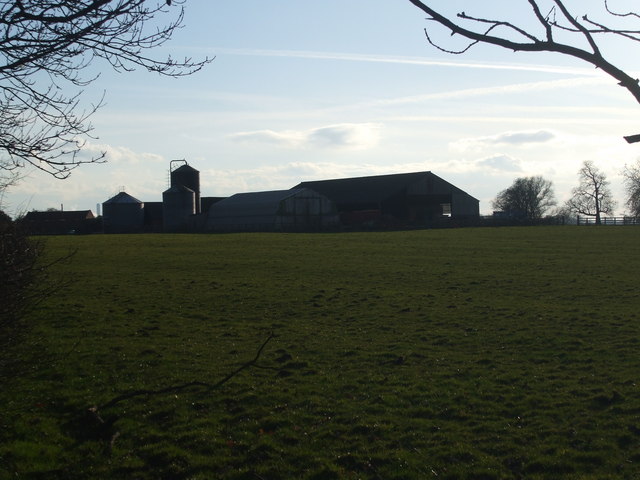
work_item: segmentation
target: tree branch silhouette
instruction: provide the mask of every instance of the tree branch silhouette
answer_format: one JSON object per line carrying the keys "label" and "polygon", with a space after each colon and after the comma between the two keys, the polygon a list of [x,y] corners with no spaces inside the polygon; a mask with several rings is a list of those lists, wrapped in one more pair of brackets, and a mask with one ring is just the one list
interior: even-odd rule
{"label": "tree branch silhouette", "polygon": [[[463,11],[457,14],[455,18],[444,15],[439,8],[430,6],[434,2],[417,0],[408,0],[414,5],[428,15],[427,20],[441,25],[453,35],[459,35],[469,40],[469,44],[464,48],[456,50],[446,47],[435,41],[430,28],[425,28],[425,33],[428,43],[441,51],[453,54],[461,54],[480,43],[489,44],[517,52],[549,52],[576,58],[586,62],[601,70],[613,78],[635,98],[636,102],[640,103],[640,84],[638,79],[631,76],[620,67],[609,61],[602,53],[597,40],[598,35],[613,35],[634,42],[640,42],[640,27],[631,29],[614,26],[607,26],[606,23],[592,20],[585,14],[580,19],[567,8],[563,0],[552,0],[553,7],[547,15],[543,15],[539,0],[527,0],[537,23],[543,27],[545,34],[540,36],[509,21],[469,15]],[[613,19],[621,19],[640,20],[640,14],[633,12],[616,12],[604,0],[605,12]],[[554,35],[557,30],[574,35],[577,40],[586,41],[588,48],[558,41]],[[624,137],[628,143],[640,142],[640,135],[629,135]],[[506,33],[501,36],[498,32]]]}
{"label": "tree branch silhouette", "polygon": [[139,389],[124,393],[113,398],[100,406],[93,406],[88,410],[99,417],[99,412],[106,409],[114,406],[120,402],[141,396],[157,395],[167,393],[177,392],[194,387],[203,387],[209,391],[214,390],[219,388],[244,370],[250,367],[255,366],[267,344],[276,336],[271,332],[258,349],[254,357],[250,360],[244,363],[218,381],[214,383],[199,381],[192,381],[176,385],[172,385],[159,389]]}
{"label": "tree branch silhouette", "polygon": [[[87,140],[92,138],[93,127],[88,119],[103,105],[103,99],[88,105],[83,105],[83,88],[98,78],[99,74],[87,72],[96,60],[104,60],[117,71],[125,72],[140,68],[165,76],[178,77],[195,73],[213,60],[208,58],[198,61],[187,58],[176,60],[169,56],[165,58],[153,58],[146,53],[165,44],[183,23],[185,0],[76,0],[0,0],[0,183],[27,165],[62,179],[67,178],[73,169],[82,164],[104,162],[105,153],[88,158],[80,154]],[[159,23],[169,15],[165,24]]]}

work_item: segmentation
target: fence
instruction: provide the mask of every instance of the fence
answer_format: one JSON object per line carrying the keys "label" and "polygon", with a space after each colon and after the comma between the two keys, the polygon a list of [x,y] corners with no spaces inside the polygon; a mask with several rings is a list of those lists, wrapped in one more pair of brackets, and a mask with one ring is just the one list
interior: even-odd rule
{"label": "fence", "polygon": [[[601,217],[601,225],[616,225],[620,226],[635,225],[640,225],[640,217],[633,217],[623,216],[621,217]],[[595,217],[585,217],[577,216],[577,225],[596,225],[596,221]]]}

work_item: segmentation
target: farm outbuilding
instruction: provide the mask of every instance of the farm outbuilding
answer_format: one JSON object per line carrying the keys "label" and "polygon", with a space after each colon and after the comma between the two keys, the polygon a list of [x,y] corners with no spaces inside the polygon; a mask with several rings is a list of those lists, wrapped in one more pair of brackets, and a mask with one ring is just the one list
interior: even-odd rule
{"label": "farm outbuilding", "polygon": [[56,235],[74,233],[81,233],[90,232],[94,226],[90,222],[95,218],[93,214],[90,210],[73,211],[65,211],[52,210],[48,211],[33,211],[29,212],[20,221],[21,224],[29,234],[38,235]]}
{"label": "farm outbuilding", "polygon": [[449,219],[470,219],[479,217],[479,200],[429,171],[421,172],[373,176],[330,180],[302,182],[293,189],[309,188],[325,196],[335,204],[343,225],[356,225],[365,223],[400,226],[426,226],[435,225]]}
{"label": "farm outbuilding", "polygon": [[325,229],[337,226],[338,220],[334,204],[324,196],[308,188],[259,192],[237,194],[213,204],[209,209],[206,227],[207,231],[309,231]]}

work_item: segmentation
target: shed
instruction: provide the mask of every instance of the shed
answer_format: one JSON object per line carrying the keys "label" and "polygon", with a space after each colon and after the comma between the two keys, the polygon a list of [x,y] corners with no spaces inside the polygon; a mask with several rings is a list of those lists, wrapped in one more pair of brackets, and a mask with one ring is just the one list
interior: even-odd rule
{"label": "shed", "polygon": [[293,189],[309,188],[323,195],[335,203],[343,224],[357,223],[362,219],[381,219],[401,225],[430,226],[444,219],[466,219],[479,217],[479,200],[429,171],[420,172],[303,182]]}
{"label": "shed", "polygon": [[324,196],[308,188],[258,192],[236,194],[213,204],[209,209],[206,229],[210,231],[309,231],[325,229],[337,226],[338,220],[334,204]]}

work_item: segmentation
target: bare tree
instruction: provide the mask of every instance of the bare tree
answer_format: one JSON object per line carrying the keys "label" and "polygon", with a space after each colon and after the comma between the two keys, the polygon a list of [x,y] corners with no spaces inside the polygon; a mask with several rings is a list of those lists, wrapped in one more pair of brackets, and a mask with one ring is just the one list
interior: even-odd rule
{"label": "bare tree", "polygon": [[[603,14],[607,15],[607,21],[595,20],[584,14],[579,16],[570,11],[563,0],[527,0],[530,17],[540,28],[536,31],[532,28],[528,29],[513,21],[468,14],[463,11],[454,16],[446,16],[443,6],[434,7],[435,1],[408,0],[428,15],[427,20],[441,25],[453,35],[461,36],[469,42],[463,47],[458,49],[448,48],[436,40],[431,28],[424,29],[427,39],[430,44],[442,51],[453,54],[462,54],[475,45],[482,43],[498,46],[515,52],[551,52],[573,57],[589,63],[616,79],[620,85],[628,90],[640,104],[640,87],[639,80],[626,73],[622,68],[613,64],[604,56],[598,43],[598,38],[603,35],[615,36],[633,42],[640,42],[640,13],[617,11],[610,7],[607,0],[603,0],[604,9]],[[470,8],[486,9],[486,4],[481,2],[469,2]],[[631,135],[624,138],[630,143],[640,141],[640,135]],[[619,24],[614,27],[611,22]]]}
{"label": "bare tree", "polygon": [[625,178],[625,185],[627,193],[627,199],[626,204],[630,210],[630,214],[636,218],[640,217],[640,160],[638,160],[635,165],[626,165],[623,171],[623,175]]}
{"label": "bare tree", "polygon": [[585,161],[578,173],[579,181],[579,185],[572,190],[572,197],[568,200],[566,205],[569,210],[579,215],[583,215],[595,217],[596,224],[601,224],[601,214],[612,214],[616,205],[609,187],[609,184],[604,173],[599,170],[591,161]]}
{"label": "bare tree", "polygon": [[521,220],[531,221],[540,220],[548,209],[556,204],[554,196],[552,182],[539,176],[517,178],[511,186],[499,193],[493,203],[493,208],[503,212],[513,218]]}
{"label": "bare tree", "polygon": [[103,161],[104,154],[90,159],[83,159],[77,156],[93,129],[88,117],[101,105],[102,100],[86,105],[82,101],[83,88],[96,79],[94,72],[83,75],[96,58],[102,60],[118,71],[129,71],[139,67],[158,74],[173,77],[188,75],[202,68],[209,60],[193,61],[188,58],[177,61],[172,58],[156,59],[148,55],[148,51],[165,43],[182,24],[185,0],[0,0],[0,186],[16,180],[16,173],[24,166],[31,165],[60,179],[66,178],[79,164]]}

